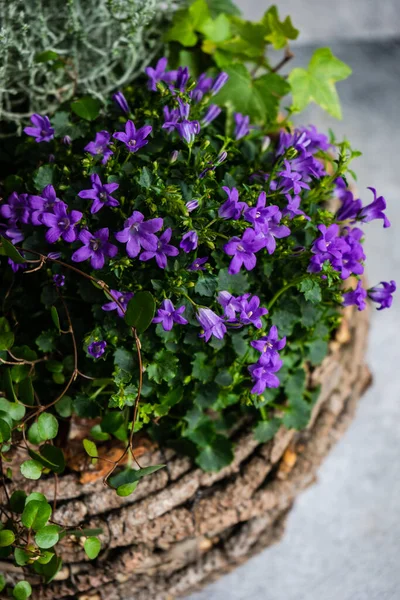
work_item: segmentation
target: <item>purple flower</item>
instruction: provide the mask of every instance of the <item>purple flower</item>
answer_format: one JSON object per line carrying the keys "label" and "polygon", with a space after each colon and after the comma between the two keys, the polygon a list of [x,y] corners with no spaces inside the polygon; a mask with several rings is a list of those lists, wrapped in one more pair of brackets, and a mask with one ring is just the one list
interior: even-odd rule
{"label": "purple flower", "polygon": [[200,125],[198,121],[190,121],[184,120],[179,123],[175,123],[175,128],[182,140],[186,141],[188,145],[192,144],[194,140],[196,135],[200,132]]}
{"label": "purple flower", "polygon": [[99,175],[93,173],[90,177],[92,185],[92,189],[88,190],[83,190],[78,193],[79,198],[90,199],[94,200],[90,210],[91,214],[95,214],[104,206],[114,207],[119,206],[119,202],[111,196],[111,193],[118,189],[119,184],[115,183],[102,184]]}
{"label": "purple flower", "polygon": [[93,342],[88,346],[87,350],[89,355],[96,359],[100,358],[104,353],[107,345],[107,341],[95,341],[97,342]]}
{"label": "purple flower", "polygon": [[11,258],[8,258],[8,263],[10,266],[13,272],[16,273],[20,270],[22,270],[26,269],[28,265],[26,264],[19,263],[15,263]]}
{"label": "purple flower", "polygon": [[368,296],[373,302],[380,303],[380,305],[376,310],[380,310],[391,307],[393,299],[392,295],[396,290],[396,285],[395,281],[391,280],[390,282],[380,282],[381,288],[377,286],[373,287],[368,290]]}
{"label": "purple flower", "polygon": [[369,189],[373,192],[374,198],[373,202],[369,205],[363,208],[360,212],[358,216],[361,221],[365,222],[369,222],[376,219],[382,219],[384,228],[390,227],[390,222],[386,216],[383,211],[386,209],[386,203],[385,199],[381,196],[377,198],[375,189],[371,187],[367,189]]}
{"label": "purple flower", "polygon": [[102,155],[102,159],[101,163],[105,164],[113,153],[108,146],[111,140],[111,136],[109,132],[105,130],[96,133],[95,140],[86,145],[84,149],[92,155],[95,156]]}
{"label": "purple flower", "polygon": [[349,292],[343,293],[343,306],[356,305],[359,311],[365,310],[366,306],[366,302],[365,300],[367,296],[367,292],[362,286],[361,280],[360,282],[359,280],[356,289]]}
{"label": "purple flower", "polygon": [[91,258],[91,265],[93,269],[101,269],[104,265],[106,257],[112,258],[116,256],[118,250],[116,246],[108,242],[109,236],[109,228],[103,228],[92,234],[87,230],[81,230],[78,237],[79,239],[84,245],[72,254],[71,259],[75,262],[82,262]]}
{"label": "purple flower", "polygon": [[279,387],[280,383],[279,379],[274,373],[280,370],[283,364],[283,363],[277,354],[272,355],[262,355],[257,363],[249,366],[248,369],[253,379],[254,385],[250,393],[261,395],[264,392],[266,388],[274,388]]}
{"label": "purple flower", "polygon": [[186,85],[189,79],[189,72],[188,67],[179,67],[176,74],[176,79],[175,86],[180,92],[184,92],[186,88]]}
{"label": "purple flower", "polygon": [[270,329],[270,330],[267,336],[264,336],[257,340],[251,341],[250,345],[258,351],[263,354],[276,354],[285,347],[286,343],[286,336],[279,340],[278,335],[278,329],[274,324]]}
{"label": "purple flower", "polygon": [[240,307],[239,299],[237,298],[227,291],[221,291],[218,295],[217,299],[220,305],[222,306],[225,316],[229,322],[237,322],[236,313],[241,310],[241,305]]}
{"label": "purple flower", "polygon": [[287,194],[293,190],[294,194],[296,195],[300,194],[302,189],[309,189],[308,184],[302,181],[302,175],[296,171],[292,169],[291,162],[285,159],[284,161],[285,169],[277,173],[280,178],[279,187],[282,191],[282,193]]}
{"label": "purple flower", "polygon": [[208,261],[208,257],[204,257],[202,258],[198,258],[194,260],[188,268],[189,271],[205,271],[205,267],[202,266]]}
{"label": "purple flower", "polygon": [[153,323],[161,323],[164,330],[169,332],[172,328],[174,323],[180,324],[184,325],[188,323],[188,322],[182,315],[186,308],[185,306],[181,306],[175,310],[173,303],[168,299],[163,301],[160,307],[157,312],[157,316],[153,319]]}
{"label": "purple flower", "polygon": [[158,240],[157,245],[157,249],[153,251],[146,251],[141,253],[139,260],[143,261],[147,261],[151,259],[151,258],[155,258],[157,264],[160,268],[165,269],[167,265],[167,256],[176,256],[180,253],[177,248],[169,244],[172,234],[172,229],[168,227]]}
{"label": "purple flower", "polygon": [[336,218],[340,221],[351,220],[355,220],[362,207],[362,204],[360,199],[355,200],[353,195],[351,191],[347,190],[341,193],[340,198],[342,204],[337,213]]}
{"label": "purple flower", "polygon": [[361,242],[363,235],[362,229],[345,227],[343,231],[343,235],[341,239],[345,242],[345,245],[342,252],[342,263],[340,271],[342,279],[347,279],[352,274],[360,275],[364,272],[364,268],[361,262],[366,259]]}
{"label": "purple flower", "polygon": [[32,209],[31,221],[33,225],[42,225],[42,217],[43,213],[50,212],[50,213],[54,211],[54,205],[60,201],[56,194],[55,188],[51,185],[47,185],[42,191],[40,196],[29,196],[29,202]]}
{"label": "purple flower", "polygon": [[180,243],[180,248],[184,250],[185,253],[188,253],[196,249],[198,245],[198,236],[197,232],[192,230],[183,235],[182,239]]}
{"label": "purple flower", "polygon": [[235,139],[238,140],[249,134],[250,130],[250,117],[243,115],[240,113],[234,113],[235,125]]}
{"label": "purple flower", "polygon": [[202,117],[201,122],[202,126],[206,126],[210,124],[213,120],[217,118],[221,112],[221,108],[218,106],[214,104],[212,104],[208,109],[205,115]]}
{"label": "purple flower", "polygon": [[176,162],[179,156],[179,151],[177,150],[175,150],[171,153],[169,161],[171,165],[172,164]]}
{"label": "purple flower", "polygon": [[145,126],[137,130],[132,120],[128,120],[125,126],[125,132],[118,132],[113,134],[113,138],[114,138],[124,143],[129,151],[130,152],[137,152],[141,148],[148,144],[148,140],[144,139],[152,132],[152,126]]}
{"label": "purple flower", "polygon": [[256,328],[260,329],[262,326],[261,317],[268,313],[267,308],[259,307],[260,303],[260,300],[258,296],[247,297],[247,293],[243,298],[238,299],[239,301],[240,310],[239,319],[242,324],[247,325],[253,324]]}
{"label": "purple flower", "polygon": [[47,142],[51,141],[54,137],[54,129],[51,125],[49,118],[46,116],[42,117],[41,115],[37,114],[33,114],[30,119],[34,127],[28,127],[24,128],[24,132],[28,135],[36,138],[36,142]]}
{"label": "purple flower", "polygon": [[306,220],[311,220],[309,216],[305,215],[305,213],[299,208],[301,200],[300,196],[295,196],[292,199],[289,193],[286,197],[288,201],[287,207],[283,209],[283,216],[288,216],[291,220],[297,216],[304,216]]}
{"label": "purple flower", "polygon": [[53,281],[57,288],[58,287],[63,287],[65,284],[65,276],[61,274],[54,274],[53,277]]}
{"label": "purple flower", "polygon": [[15,191],[9,197],[7,203],[0,206],[0,215],[9,221],[9,225],[13,226],[19,223],[27,224],[30,222],[31,210],[28,197],[28,194],[22,194],[18,195]]}
{"label": "purple flower", "polygon": [[229,79],[229,75],[225,72],[221,72],[216,78],[213,84],[212,83],[211,91],[212,95],[213,95],[217,94],[226,83]]}
{"label": "purple flower", "polygon": [[66,242],[71,243],[75,241],[77,237],[75,226],[81,219],[83,215],[80,211],[73,210],[69,213],[67,213],[67,206],[64,202],[60,201],[54,204],[53,213],[47,212],[42,214],[42,221],[45,226],[49,227],[49,229],[46,233],[46,240],[50,243],[54,243],[60,239],[60,236]]}
{"label": "purple flower", "polygon": [[256,258],[255,253],[264,247],[265,245],[264,239],[257,235],[253,229],[249,228],[243,233],[242,238],[234,237],[224,246],[225,253],[233,257],[228,270],[229,274],[237,274],[243,265],[248,270],[252,270],[256,265]]}
{"label": "purple flower", "polygon": [[124,222],[124,229],[116,234],[115,236],[118,241],[122,243],[127,243],[126,251],[129,257],[134,258],[139,254],[141,248],[147,251],[157,251],[158,241],[157,237],[154,234],[162,228],[164,219],[160,218],[151,219],[145,222],[144,219],[144,215],[138,211],[134,211],[131,217]]}
{"label": "purple flower", "polygon": [[310,142],[307,149],[309,152],[314,153],[318,151],[328,151],[331,147],[328,138],[325,134],[319,133],[314,125],[311,125],[307,128],[302,128],[297,131],[304,133],[307,137]]}
{"label": "purple flower", "polygon": [[24,235],[21,230],[19,230],[16,226],[12,225],[12,226],[6,229],[2,235],[3,235],[13,243],[14,245],[24,240]]}
{"label": "purple flower", "polygon": [[165,121],[162,128],[168,130],[166,131],[171,134],[179,120],[180,116],[179,109],[171,109],[167,106],[164,106],[163,111]]}
{"label": "purple flower", "polygon": [[290,229],[284,225],[280,225],[282,215],[277,205],[273,205],[266,207],[266,196],[265,192],[261,192],[258,199],[256,207],[248,208],[244,214],[245,219],[254,225],[256,231],[263,240],[264,238],[264,245],[270,255],[276,250],[276,242],[275,238],[279,239],[290,235]]}
{"label": "purple flower", "polygon": [[70,146],[72,142],[72,140],[70,136],[69,135],[65,135],[63,138],[63,142],[66,146]]}
{"label": "purple flower", "polygon": [[200,102],[205,94],[209,92],[212,86],[213,82],[212,78],[208,77],[206,73],[202,73],[198,78],[196,87],[191,91],[189,93],[190,98],[196,103]]}
{"label": "purple flower", "polygon": [[118,91],[120,92],[115,93],[112,97],[116,105],[127,115],[130,113],[130,109],[126,99],[122,92]]}
{"label": "purple flower", "polygon": [[279,156],[283,155],[289,148],[293,148],[301,156],[308,156],[308,149],[311,143],[311,139],[307,135],[305,131],[297,130],[294,131],[293,134],[288,132],[282,129],[279,136],[278,146],[276,151],[276,155]]}
{"label": "purple flower", "polygon": [[195,210],[199,207],[199,201],[197,200],[194,200],[187,202],[186,205],[185,205],[189,213]]}
{"label": "purple flower", "polygon": [[168,58],[164,57],[159,60],[155,68],[151,67],[146,67],[145,72],[149,78],[148,89],[152,91],[157,91],[156,84],[163,80],[167,63],[167,59]]}
{"label": "purple flower", "polygon": [[218,213],[219,217],[226,219],[231,219],[238,220],[247,204],[244,202],[239,202],[239,197],[238,190],[235,188],[230,189],[229,187],[223,186],[222,188],[228,196],[228,199],[223,203],[219,209]]}
{"label": "purple flower", "polygon": [[110,289],[112,296],[115,300],[102,305],[102,310],[107,311],[112,311],[117,310],[117,313],[120,318],[123,318],[129,302],[133,296],[133,292],[121,292],[116,290]]}
{"label": "purple flower", "polygon": [[227,330],[222,318],[210,309],[206,308],[200,308],[196,317],[204,332],[199,336],[205,339],[206,343],[212,336],[222,340]]}

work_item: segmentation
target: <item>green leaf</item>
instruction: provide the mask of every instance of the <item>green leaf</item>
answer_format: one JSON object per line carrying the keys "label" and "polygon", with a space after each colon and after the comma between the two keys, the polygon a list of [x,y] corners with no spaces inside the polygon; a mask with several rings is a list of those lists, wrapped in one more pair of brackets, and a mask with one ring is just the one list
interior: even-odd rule
{"label": "green leaf", "polygon": [[[19,385],[18,390],[18,394],[21,401],[26,405],[33,406],[34,402],[34,391],[31,377],[26,377]],[[23,407],[25,412],[25,407],[21,405]]]}
{"label": "green leaf", "polygon": [[11,376],[11,372],[9,368],[3,368],[3,379],[4,389],[8,398],[12,399],[15,403],[18,401],[14,388]]}
{"label": "green leaf", "polygon": [[92,560],[96,558],[97,557],[99,553],[101,548],[101,544],[100,540],[96,537],[91,537],[87,538],[84,544],[84,548],[85,552],[90,559]]}
{"label": "green leaf", "polygon": [[199,27],[198,30],[205,35],[207,39],[215,43],[223,42],[228,39],[231,35],[231,27],[229,18],[225,14],[221,14],[215,19],[210,18],[203,22]]}
{"label": "green leaf", "polygon": [[33,182],[36,190],[40,192],[44,189],[43,188],[50,184],[55,184],[55,170],[54,165],[46,164],[38,168],[33,177]]}
{"label": "green leaf", "polygon": [[49,519],[51,515],[52,511],[50,504],[36,500],[33,500],[26,505],[21,517],[21,520],[24,526],[30,529],[37,531],[45,526]]}
{"label": "green leaf", "polygon": [[9,424],[4,420],[0,418],[0,444],[6,442],[10,439],[11,435],[11,429]]}
{"label": "green leaf", "polygon": [[308,358],[313,366],[319,365],[327,355],[329,347],[327,340],[315,340],[307,343],[308,353]]}
{"label": "green leaf", "polygon": [[45,466],[50,469],[54,472],[58,474],[62,473],[65,468],[65,458],[62,450],[58,447],[48,444],[41,447],[40,452],[40,459]]}
{"label": "green leaf", "polygon": [[55,306],[52,306],[50,310],[51,310],[51,316],[54,323],[54,324],[59,331],[60,329],[60,322],[58,312]]}
{"label": "green leaf", "polygon": [[254,430],[254,435],[256,440],[261,443],[265,443],[271,440],[275,435],[279,429],[282,421],[278,418],[273,418],[268,421],[259,421]]}
{"label": "green leaf", "polygon": [[58,430],[58,422],[56,418],[50,413],[43,412],[39,417],[37,422],[38,424],[38,428],[39,434],[43,440],[47,441],[53,439],[57,436]]}
{"label": "green leaf", "polygon": [[138,182],[140,186],[147,189],[151,187],[152,179],[152,175],[150,171],[147,167],[143,167],[141,170],[140,175]]}
{"label": "green leaf", "polygon": [[10,546],[14,543],[15,539],[15,535],[12,530],[4,529],[0,531],[0,548],[2,548]]}
{"label": "green leaf", "polygon": [[192,366],[192,377],[204,383],[208,382],[212,379],[214,372],[214,366],[210,360],[207,354],[203,352],[197,352],[194,357],[193,361],[191,362]]}
{"label": "green leaf", "polygon": [[154,317],[156,307],[154,299],[151,293],[146,291],[142,291],[135,294],[128,304],[125,316],[125,322],[130,326],[135,328],[139,334],[143,333],[150,325]]}
{"label": "green leaf", "polygon": [[147,366],[147,374],[149,378],[159,384],[163,381],[169,382],[176,376],[179,362],[177,357],[172,353],[164,349],[162,349],[155,354],[153,362]]}
{"label": "green leaf", "polygon": [[103,418],[101,422],[101,427],[102,431],[108,433],[113,434],[118,431],[125,421],[123,412],[117,411],[113,411],[107,413]]}
{"label": "green leaf", "polygon": [[100,110],[101,104],[97,99],[87,96],[81,98],[78,100],[71,103],[71,110],[78,116],[85,120],[89,121],[93,121],[98,117]]}
{"label": "green leaf", "polygon": [[83,441],[83,445],[86,452],[89,456],[93,458],[97,458],[98,456],[98,452],[96,444],[92,441],[88,439],[84,439]]}
{"label": "green leaf", "polygon": [[184,389],[180,386],[174,387],[170,389],[166,395],[160,398],[161,402],[155,405],[153,412],[156,417],[162,417],[166,415],[170,410],[174,406],[179,403],[183,399],[183,395]]}
{"label": "green leaf", "polygon": [[3,237],[0,237],[1,245],[0,247],[4,254],[10,258],[14,263],[21,264],[25,263],[26,261],[16,249],[10,241]]}
{"label": "green leaf", "polygon": [[25,600],[30,597],[32,593],[32,590],[31,586],[27,581],[23,580],[24,581],[19,581],[15,586],[13,590],[13,597],[17,600]]}
{"label": "green leaf", "polygon": [[196,29],[199,32],[199,28],[209,19],[210,15],[207,4],[205,0],[196,0],[188,9],[178,10],[175,14],[172,26],[166,35],[165,40],[168,41],[176,41],[186,47],[192,47],[197,43],[198,37],[195,33]]}
{"label": "green leaf", "polygon": [[249,290],[249,284],[247,276],[245,273],[239,273],[233,276],[228,273],[228,269],[221,269],[218,274],[217,289],[219,291],[227,291],[234,295],[239,294],[243,294]]}
{"label": "green leaf", "polygon": [[271,6],[269,10],[265,14],[262,21],[265,24],[269,31],[265,38],[269,42],[273,45],[274,48],[278,50],[284,48],[287,44],[288,40],[296,40],[300,32],[292,24],[291,19],[288,15],[284,21],[279,20],[278,10],[276,6]]}
{"label": "green leaf", "polygon": [[20,548],[15,548],[14,552],[14,556],[16,564],[20,566],[24,566],[32,559],[32,555],[24,550]]}
{"label": "green leaf", "polygon": [[306,378],[306,374],[304,368],[299,368],[294,371],[289,377],[285,385],[284,391],[289,400],[303,397],[302,396],[305,388]]}
{"label": "green leaf", "polygon": [[140,479],[157,471],[166,466],[164,465],[155,465],[137,470],[129,468],[125,469],[116,475],[112,476],[109,481],[112,486],[116,488],[118,496],[129,496],[136,488]]}
{"label": "green leaf", "polygon": [[8,332],[0,333],[0,351],[4,351],[9,349],[13,346],[15,338],[13,332],[9,331],[11,332]]}
{"label": "green leaf", "polygon": [[46,549],[53,547],[59,540],[59,532],[60,528],[56,525],[47,525],[39,530],[35,536],[35,540],[37,545],[41,548]]}
{"label": "green leaf", "polygon": [[60,57],[59,56],[56,52],[49,50],[47,50],[36,54],[34,59],[35,63],[42,63],[51,61],[56,60]]}
{"label": "green leaf", "polygon": [[55,336],[53,331],[46,331],[41,333],[35,341],[36,344],[41,351],[46,353],[51,352],[55,349]]}
{"label": "green leaf", "polygon": [[70,417],[72,413],[72,401],[71,397],[67,396],[63,396],[54,406],[55,410],[61,417],[66,418]]}
{"label": "green leaf", "polygon": [[300,396],[292,399],[288,411],[284,415],[282,421],[284,426],[289,429],[295,429],[299,430],[303,429],[307,426],[310,419],[311,413],[311,405]]}
{"label": "green leaf", "polygon": [[1,592],[5,589],[6,585],[6,581],[4,576],[1,573],[0,575],[0,592]]}
{"label": "green leaf", "polygon": [[293,69],[289,75],[288,79],[292,90],[293,102],[292,110],[297,112],[301,111],[307,106],[309,102],[315,102],[335,118],[341,119],[342,115],[339,98],[335,86],[335,82],[346,79],[352,72],[350,67],[335,57],[332,53],[329,48],[322,48],[315,51],[311,59],[307,70],[300,68]]}
{"label": "green leaf", "polygon": [[205,446],[196,458],[196,463],[205,471],[218,471],[231,463],[233,459],[232,442],[227,438],[220,435],[216,435],[213,441],[212,445]]}
{"label": "green leaf", "polygon": [[120,485],[116,490],[117,495],[121,497],[126,497],[130,495],[134,492],[137,487],[139,482],[135,480],[135,482],[128,483]]}
{"label": "green leaf", "polygon": [[30,502],[34,501],[38,501],[46,503],[47,501],[46,497],[42,494],[38,492],[31,492],[33,493],[29,494],[27,498],[25,503],[26,505]]}
{"label": "green leaf", "polygon": [[36,480],[40,478],[43,468],[42,464],[35,460],[27,460],[21,464],[20,469],[23,476],[28,479]]}
{"label": "green leaf", "polygon": [[195,292],[201,296],[210,297],[214,296],[217,285],[217,280],[213,277],[201,275],[198,280],[195,286]]}
{"label": "green leaf", "polygon": [[10,498],[10,504],[12,511],[17,513],[20,514],[24,511],[25,504],[27,497],[26,493],[22,490],[17,490],[12,493],[12,494]]}
{"label": "green leaf", "polygon": [[319,283],[311,278],[307,278],[301,281],[297,287],[303,293],[306,300],[314,304],[320,303],[322,299],[321,290]]}
{"label": "green leaf", "polygon": [[227,15],[240,16],[241,12],[239,8],[234,4],[232,0],[206,0],[212,18],[216,18],[221,12]]}
{"label": "green leaf", "polygon": [[30,443],[34,445],[39,445],[44,441],[41,436],[39,432],[39,430],[37,422],[34,422],[31,426],[28,431],[28,435],[27,436]]}
{"label": "green leaf", "polygon": [[44,577],[45,583],[50,583],[55,577],[62,567],[62,559],[53,553],[52,554],[50,561],[44,564],[40,564],[39,560],[35,561],[33,565],[34,570],[40,575]]}

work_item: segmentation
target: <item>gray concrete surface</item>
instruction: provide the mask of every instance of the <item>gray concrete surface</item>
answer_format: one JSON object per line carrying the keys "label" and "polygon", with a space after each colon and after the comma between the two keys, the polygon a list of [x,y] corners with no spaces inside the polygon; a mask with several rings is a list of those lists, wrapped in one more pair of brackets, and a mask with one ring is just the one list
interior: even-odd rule
{"label": "gray concrete surface", "polygon": [[[360,403],[357,416],[344,438],[329,456],[320,471],[318,483],[300,497],[289,518],[286,535],[281,543],[265,551],[234,572],[198,593],[190,596],[191,600],[400,600],[400,342],[400,298],[398,294],[390,311],[375,312],[370,339],[369,360],[374,376],[374,384]],[[372,285],[381,280],[396,279],[400,283],[400,131],[399,127],[400,67],[400,44],[393,41],[331,44],[334,53],[353,67],[354,75],[339,86],[343,107],[344,118],[341,123],[330,119],[317,107],[312,107],[301,117],[304,124],[314,123],[324,131],[331,127],[340,136],[346,135],[364,154],[353,164],[359,176],[358,185],[361,198],[368,204],[371,198],[366,186],[374,186],[387,200],[392,227],[386,231],[376,222],[365,227],[368,277]],[[314,49],[306,45],[296,49],[296,63],[305,65]],[[298,0],[283,0],[279,4],[285,7],[290,4],[296,8]],[[264,4],[255,0],[246,4],[249,8]],[[351,0],[356,5],[378,4]],[[340,0],[331,6],[345,6]],[[383,11],[386,0],[379,3]]]}

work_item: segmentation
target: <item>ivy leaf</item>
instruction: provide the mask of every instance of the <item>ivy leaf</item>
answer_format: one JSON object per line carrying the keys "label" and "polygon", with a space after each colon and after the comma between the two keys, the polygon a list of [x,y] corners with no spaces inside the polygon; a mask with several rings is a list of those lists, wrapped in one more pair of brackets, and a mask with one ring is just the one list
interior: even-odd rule
{"label": "ivy leaf", "polygon": [[305,388],[306,378],[306,374],[304,368],[299,368],[294,371],[288,378],[284,388],[285,393],[289,400],[298,399],[296,398],[302,397]]}
{"label": "ivy leaf", "polygon": [[233,458],[232,442],[227,438],[221,435],[216,435],[211,445],[205,446],[197,456],[195,462],[205,471],[218,471],[232,462]]}
{"label": "ivy leaf", "polygon": [[240,16],[241,12],[239,8],[234,4],[232,0],[206,0],[212,18],[216,18],[221,12],[227,15]]}
{"label": "ivy leaf", "polygon": [[38,421],[38,428],[39,434],[44,441],[53,439],[57,436],[58,430],[58,422],[56,418],[50,413],[44,412],[39,416]]}
{"label": "ivy leaf", "polygon": [[302,68],[296,68],[291,71],[288,78],[291,87],[293,99],[292,111],[300,112],[312,101],[320,106],[335,118],[342,119],[342,113],[339,98],[335,86],[335,82],[346,79],[350,75],[352,71],[350,67],[335,57],[329,48],[322,48],[315,51],[311,59],[307,70]]}
{"label": "ivy leaf", "polygon": [[287,16],[284,21],[279,21],[278,8],[274,5],[266,12],[262,20],[266,27],[268,28],[269,32],[265,37],[266,41],[270,42],[276,50],[282,49],[287,45],[287,41],[297,39],[299,32],[292,24],[290,16]]}
{"label": "ivy leaf", "polygon": [[326,356],[328,352],[328,342],[325,340],[318,339],[320,340],[315,340],[308,343],[306,345],[308,349],[308,358],[313,366],[316,366],[320,364]]}
{"label": "ivy leaf", "polygon": [[216,19],[209,18],[203,23],[198,27],[199,31],[205,35],[207,39],[215,43],[219,43],[225,41],[230,37],[231,33],[231,27],[230,22],[228,18],[225,14],[221,13]]}
{"label": "ivy leaf", "polygon": [[53,331],[46,331],[41,333],[35,341],[36,344],[41,351],[47,353],[53,351],[55,348],[55,337]]}
{"label": "ivy leaf", "polygon": [[280,336],[290,336],[292,333],[294,325],[299,321],[299,316],[296,312],[292,311],[291,306],[289,309],[281,308],[274,309],[272,313],[271,321],[274,326],[275,324],[278,329]]}
{"label": "ivy leaf", "polygon": [[214,371],[214,367],[209,359],[208,355],[203,352],[196,353],[192,362],[192,377],[204,383],[208,382],[212,379]]}
{"label": "ivy leaf", "polygon": [[98,117],[100,110],[101,104],[97,99],[87,96],[81,98],[78,100],[71,103],[71,110],[78,116],[85,120],[89,121],[93,121]]}
{"label": "ivy leaf", "polygon": [[265,443],[269,441],[274,437],[278,430],[281,424],[281,419],[275,417],[270,420],[266,421],[262,421],[257,424],[254,430],[255,439],[261,443]]}
{"label": "ivy leaf", "polygon": [[55,166],[48,164],[40,166],[35,173],[33,177],[33,182],[36,190],[40,192],[44,189],[43,188],[50,184],[55,184]]}
{"label": "ivy leaf", "polygon": [[155,360],[147,366],[147,376],[159,384],[163,381],[169,382],[176,376],[178,365],[178,358],[172,353],[164,349],[162,349],[155,354],[154,358]]}
{"label": "ivy leaf", "polygon": [[217,291],[227,291],[234,295],[243,294],[248,291],[249,287],[248,279],[245,273],[238,273],[237,275],[233,276],[228,273],[228,269],[221,269],[218,274],[217,287]]}
{"label": "ivy leaf", "polygon": [[140,176],[138,180],[139,185],[147,189],[151,187],[152,179],[152,175],[150,171],[147,167],[143,167],[141,170]]}
{"label": "ivy leaf", "polygon": [[306,300],[314,304],[320,303],[322,299],[321,290],[319,283],[311,278],[307,278],[301,281],[297,287],[303,293]]}
{"label": "ivy leaf", "polygon": [[101,544],[100,540],[96,537],[89,537],[85,540],[84,547],[85,552],[89,559],[93,560],[97,557],[99,553],[101,548]]}
{"label": "ivy leaf", "polygon": [[35,536],[35,540],[39,548],[46,549],[53,547],[59,540],[59,534],[60,528],[56,525],[47,525],[39,530]]}
{"label": "ivy leaf", "polygon": [[195,286],[195,292],[202,296],[209,297],[213,297],[217,286],[217,282],[214,277],[206,276],[202,275],[204,276],[200,276]]}
{"label": "ivy leaf", "polygon": [[26,600],[30,597],[32,593],[32,588],[28,581],[22,580],[24,581],[19,581],[15,586],[13,590],[13,597],[17,600]]}
{"label": "ivy leaf", "polygon": [[172,26],[167,33],[165,39],[167,41],[175,41],[186,47],[191,47],[197,44],[198,37],[195,32],[210,18],[210,15],[207,4],[205,0],[197,0],[187,9],[180,10],[175,13],[175,15]]}
{"label": "ivy leaf", "polygon": [[160,403],[154,406],[154,415],[157,417],[162,417],[166,415],[170,410],[174,406],[180,402],[183,398],[183,387],[178,386],[170,389],[168,393],[162,398]]}
{"label": "ivy leaf", "polygon": [[295,398],[291,400],[290,405],[288,411],[284,415],[282,421],[284,426],[289,429],[295,429],[300,430],[305,428],[308,424],[311,414],[311,406],[304,398],[299,395]]}
{"label": "ivy leaf", "polygon": [[135,328],[139,334],[143,333],[150,325],[154,317],[156,307],[154,299],[151,293],[146,291],[136,293],[130,301],[129,301],[125,315],[125,322],[130,326]]}
{"label": "ivy leaf", "polygon": [[26,505],[21,517],[21,520],[24,526],[30,529],[37,531],[42,528],[46,525],[51,515],[52,511],[50,504],[36,500],[33,500]]}

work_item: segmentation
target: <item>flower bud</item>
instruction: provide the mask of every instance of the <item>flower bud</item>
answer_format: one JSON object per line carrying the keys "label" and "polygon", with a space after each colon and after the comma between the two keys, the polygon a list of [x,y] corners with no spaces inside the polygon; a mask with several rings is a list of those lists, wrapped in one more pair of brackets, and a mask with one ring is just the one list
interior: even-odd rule
{"label": "flower bud", "polygon": [[224,162],[227,158],[227,153],[228,152],[224,151],[223,152],[219,154],[216,160],[215,165],[216,166],[218,166]]}
{"label": "flower bud", "polygon": [[175,150],[171,153],[169,161],[171,165],[172,164],[177,161],[179,155],[179,151],[177,150]]}
{"label": "flower bud", "polygon": [[269,136],[265,136],[263,139],[261,149],[262,152],[265,152],[268,148],[270,144],[271,140]]}
{"label": "flower bud", "polygon": [[68,146],[71,145],[72,141],[70,136],[69,135],[65,135],[63,138],[63,143]]}
{"label": "flower bud", "polygon": [[199,205],[199,201],[197,200],[193,200],[186,203],[186,207],[189,213],[197,209]]}

